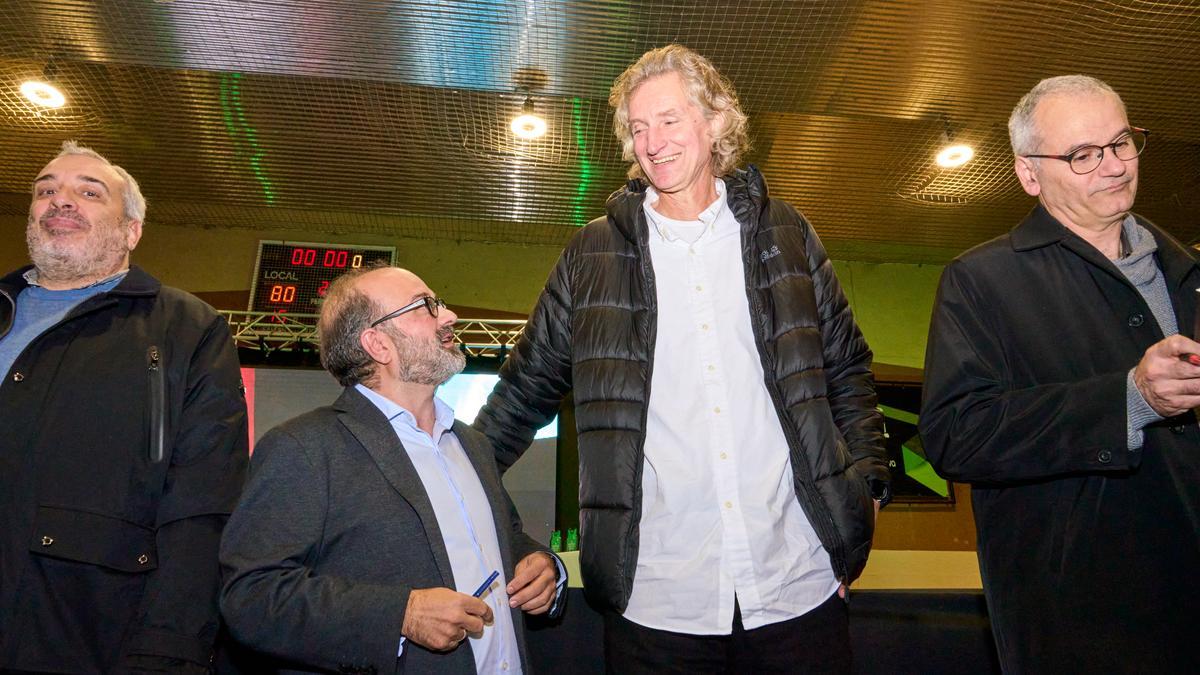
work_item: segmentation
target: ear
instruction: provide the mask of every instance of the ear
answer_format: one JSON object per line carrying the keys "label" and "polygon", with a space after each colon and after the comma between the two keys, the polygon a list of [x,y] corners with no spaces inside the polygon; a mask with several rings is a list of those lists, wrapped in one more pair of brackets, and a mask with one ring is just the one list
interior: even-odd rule
{"label": "ear", "polygon": [[1014,161],[1014,170],[1025,192],[1031,196],[1039,196],[1041,189],[1037,176],[1035,160],[1028,158],[1017,156]]}
{"label": "ear", "polygon": [[367,329],[362,332],[359,337],[360,345],[367,354],[376,362],[382,364],[390,363],[394,356],[393,346],[390,340],[386,339],[382,331],[375,329]]}
{"label": "ear", "polygon": [[138,220],[129,220],[127,223],[128,230],[127,235],[127,249],[130,251],[134,250],[139,242],[143,232],[142,221]]}
{"label": "ear", "polygon": [[724,112],[715,112],[711,117],[706,120],[708,124],[707,128],[710,140],[715,139],[725,125],[726,119]]}

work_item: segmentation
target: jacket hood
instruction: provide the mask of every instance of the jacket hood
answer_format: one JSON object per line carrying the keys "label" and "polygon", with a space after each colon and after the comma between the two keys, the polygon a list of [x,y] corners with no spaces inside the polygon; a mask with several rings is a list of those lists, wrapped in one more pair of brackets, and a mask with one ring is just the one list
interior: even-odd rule
{"label": "jacket hood", "polygon": [[[755,165],[749,165],[721,178],[726,184],[726,199],[737,221],[744,225],[757,226],[758,216],[767,205],[768,191],[764,178]],[[612,193],[606,201],[606,211],[610,219],[626,239],[632,242],[638,241],[637,230],[641,221],[639,215],[646,196],[647,183],[641,179],[632,179],[623,187]]]}

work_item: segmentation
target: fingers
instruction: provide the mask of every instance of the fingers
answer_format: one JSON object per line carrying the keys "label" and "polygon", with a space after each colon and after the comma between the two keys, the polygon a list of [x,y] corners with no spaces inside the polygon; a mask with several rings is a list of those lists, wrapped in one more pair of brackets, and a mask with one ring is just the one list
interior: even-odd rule
{"label": "fingers", "polygon": [[844,583],[839,585],[838,591],[837,592],[840,599],[845,599],[848,588]]}
{"label": "fingers", "polygon": [[414,589],[410,594],[401,631],[405,637],[429,649],[441,651],[451,650],[470,634],[480,635],[485,626],[493,621],[492,609],[480,599],[446,588]]}
{"label": "fingers", "polygon": [[[528,586],[517,595],[510,598],[510,606],[517,607],[530,614],[539,614],[547,612],[553,603],[556,591],[556,585],[552,576],[547,580],[540,580]],[[535,594],[534,589],[538,589]]]}
{"label": "fingers", "polygon": [[1134,384],[1151,408],[1164,418],[1177,415],[1200,404],[1200,365],[1195,365],[1200,359],[1200,344],[1181,335],[1173,335],[1153,345],[1146,351],[1134,370]]}
{"label": "fingers", "polygon": [[545,613],[552,604],[556,589],[556,582],[553,558],[543,553],[538,552],[528,555],[517,564],[513,580],[507,586],[510,607],[519,608],[523,611],[534,614]]}
{"label": "fingers", "polygon": [[547,555],[536,552],[525,557],[517,563],[514,572],[514,577],[507,586],[506,590],[510,597],[534,581],[545,568],[549,567],[552,563]]}

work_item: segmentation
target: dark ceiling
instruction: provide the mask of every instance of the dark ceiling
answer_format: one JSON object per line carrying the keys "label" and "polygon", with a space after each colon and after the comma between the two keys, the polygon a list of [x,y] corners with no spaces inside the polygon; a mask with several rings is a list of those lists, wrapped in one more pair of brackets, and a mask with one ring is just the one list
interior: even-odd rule
{"label": "dark ceiling", "polygon": [[[614,78],[646,49],[678,41],[708,56],[733,82],[752,121],[753,161],[763,169],[773,193],[807,212],[833,254],[844,258],[935,263],[1010,228],[1033,204],[1013,178],[1005,124],[1014,102],[1041,77],[1078,71],[1099,76],[1123,94],[1133,123],[1154,131],[1143,165],[1138,210],[1190,243],[1200,231],[1200,4],[1193,2],[980,0],[641,2],[565,2],[546,0],[465,0],[454,2],[159,0],[6,0],[0,4],[0,216],[25,217],[29,182],[65,138],[78,138],[131,170],[151,201],[148,221],[191,227],[289,229],[305,237],[360,233],[473,241],[560,245],[583,223],[602,212],[604,197],[623,183],[625,168],[612,133],[606,94]],[[551,130],[539,141],[519,141],[507,131],[508,119],[521,109],[529,72],[545,73],[531,99]],[[15,89],[30,77],[51,79],[66,92],[67,107],[37,111]],[[975,144],[978,157],[960,170],[938,170],[932,157],[947,138]]]}

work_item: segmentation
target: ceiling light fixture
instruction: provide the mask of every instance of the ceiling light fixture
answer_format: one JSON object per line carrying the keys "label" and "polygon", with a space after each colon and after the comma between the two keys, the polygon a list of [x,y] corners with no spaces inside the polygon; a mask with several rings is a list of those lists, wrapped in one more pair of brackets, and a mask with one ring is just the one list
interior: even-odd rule
{"label": "ceiling light fixture", "polygon": [[943,168],[957,168],[969,162],[974,156],[974,149],[967,145],[958,144],[949,146],[942,149],[936,156],[936,163]]}
{"label": "ceiling light fixture", "polygon": [[66,99],[63,93],[51,84],[45,82],[31,80],[20,84],[20,91],[30,102],[41,107],[52,108],[59,108],[65,105]]}
{"label": "ceiling light fixture", "polygon": [[534,113],[532,98],[527,96],[522,109],[522,114],[512,119],[510,129],[514,135],[525,140],[532,140],[542,137],[547,132],[547,123],[545,119]]}

